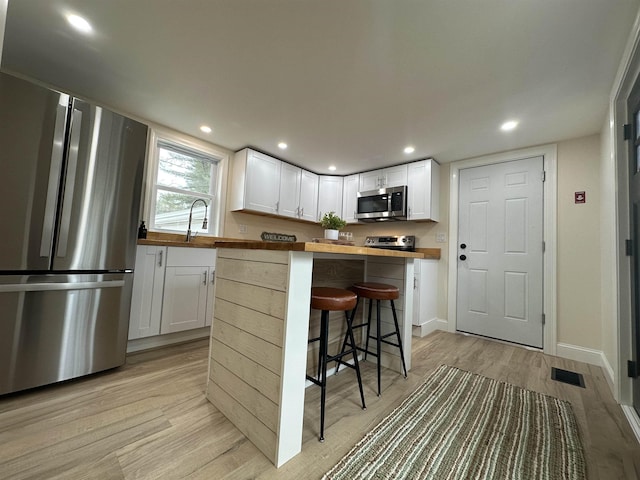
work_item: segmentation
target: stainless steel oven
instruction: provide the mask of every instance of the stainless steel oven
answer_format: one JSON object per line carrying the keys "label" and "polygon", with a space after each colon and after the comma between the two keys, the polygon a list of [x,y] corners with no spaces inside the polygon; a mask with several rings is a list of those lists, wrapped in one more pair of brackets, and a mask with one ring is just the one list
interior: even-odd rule
{"label": "stainless steel oven", "polygon": [[395,235],[391,236],[367,236],[364,245],[365,247],[387,249],[392,250],[411,251],[415,251],[415,236],[411,235]]}

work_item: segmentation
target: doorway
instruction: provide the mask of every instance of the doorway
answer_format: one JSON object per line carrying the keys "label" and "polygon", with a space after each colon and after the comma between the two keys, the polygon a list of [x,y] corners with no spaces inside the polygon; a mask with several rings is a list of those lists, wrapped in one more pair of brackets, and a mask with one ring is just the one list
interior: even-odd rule
{"label": "doorway", "polygon": [[457,330],[538,348],[543,348],[543,237],[543,185],[544,179],[543,156],[462,169],[459,172],[457,287]]}
{"label": "doorway", "polygon": [[556,257],[557,243],[556,239],[557,223],[557,148],[555,144],[550,144],[460,161],[449,164],[449,185],[450,217],[449,222],[448,267],[448,332],[458,332],[458,277],[459,247],[462,242],[458,237],[460,184],[459,180],[462,170],[470,168],[541,157],[545,175],[542,204],[544,252],[542,262],[542,311],[545,315],[542,336],[542,344],[543,352],[550,355],[557,355],[556,319],[557,303]]}

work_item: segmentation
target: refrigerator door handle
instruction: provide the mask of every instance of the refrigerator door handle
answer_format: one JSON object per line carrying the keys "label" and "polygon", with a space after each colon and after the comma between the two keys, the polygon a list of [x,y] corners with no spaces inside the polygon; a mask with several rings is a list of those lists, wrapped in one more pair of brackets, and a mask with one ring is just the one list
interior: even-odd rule
{"label": "refrigerator door handle", "polygon": [[117,280],[115,281],[78,282],[50,283],[9,284],[5,285],[0,285],[0,293],[15,292],[44,291],[78,290],[105,288],[119,288],[124,286],[125,284],[124,280]]}
{"label": "refrigerator door handle", "polygon": [[60,231],[56,255],[59,257],[65,257],[67,252],[67,247],[71,217],[76,173],[82,121],[82,111],[74,109],[72,114],[71,131],[67,169],[65,182],[60,225]]}
{"label": "refrigerator door handle", "polygon": [[59,102],[57,106],[52,149],[48,184],[46,198],[40,252],[40,257],[49,257],[51,254],[51,244],[54,225],[56,205],[60,177],[59,177],[63,160],[64,142],[64,135],[66,120],[67,108],[69,100],[69,96],[61,93]]}

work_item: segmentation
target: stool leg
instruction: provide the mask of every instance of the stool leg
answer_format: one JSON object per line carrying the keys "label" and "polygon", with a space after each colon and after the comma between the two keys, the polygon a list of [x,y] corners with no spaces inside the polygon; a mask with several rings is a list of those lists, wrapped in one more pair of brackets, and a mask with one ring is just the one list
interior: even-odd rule
{"label": "stool leg", "polygon": [[370,328],[371,324],[372,303],[373,299],[369,299],[369,304],[368,317],[367,324],[366,337],[366,341],[364,359],[366,362],[369,349]]}
{"label": "stool leg", "polygon": [[349,336],[349,340],[352,346],[352,350],[357,378],[361,397],[363,411],[367,409],[366,408],[363,389],[360,370],[359,368],[358,353],[355,347],[355,340],[353,335],[352,324],[355,316],[356,310],[355,308],[352,312],[351,316],[347,318],[347,335]]}
{"label": "stool leg", "polygon": [[[348,331],[345,335],[340,353],[341,355],[345,352],[348,336]],[[359,297],[358,296],[355,307],[351,313],[352,319],[351,317],[351,322],[353,322],[353,319],[357,310],[359,301]],[[340,362],[337,362],[335,372],[336,376],[337,375],[339,370],[340,364]],[[347,311],[345,311],[345,317],[347,321],[348,324],[349,321],[349,315]],[[352,343],[352,348],[355,348],[355,344]]]}
{"label": "stool leg", "polygon": [[381,329],[381,321],[380,300],[376,300],[376,308],[377,312],[376,325],[377,330],[376,333],[377,362],[377,376],[378,396],[382,395],[381,394]]}
{"label": "stool leg", "polygon": [[398,344],[400,352],[401,360],[404,373],[404,377],[407,378],[407,372],[404,355],[401,337],[400,332],[399,325],[395,308],[394,302],[395,301],[391,300],[391,305],[396,334],[398,340]]}
{"label": "stool leg", "polygon": [[327,342],[328,344],[328,321],[329,311],[323,310],[321,314],[321,334],[320,345],[323,369],[322,367],[321,386],[321,413],[320,434],[319,441],[324,443],[324,429],[325,411],[326,389],[327,377],[326,373],[328,349]]}

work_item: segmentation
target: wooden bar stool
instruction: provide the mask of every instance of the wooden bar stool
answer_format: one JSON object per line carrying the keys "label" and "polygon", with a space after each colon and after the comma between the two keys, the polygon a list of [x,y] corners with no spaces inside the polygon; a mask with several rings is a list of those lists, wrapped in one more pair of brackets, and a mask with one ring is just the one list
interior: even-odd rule
{"label": "wooden bar stool", "polygon": [[[407,373],[401,337],[395,307],[394,300],[399,298],[399,289],[392,285],[380,283],[368,282],[354,283],[350,289],[359,297],[354,308],[353,317],[360,298],[369,299],[368,322],[357,325],[352,325],[352,330],[359,328],[367,327],[366,332],[366,341],[365,348],[359,347],[352,341],[353,335],[350,337],[345,336],[342,347],[343,351],[348,346],[364,352],[366,361],[367,354],[377,356],[377,377],[378,397],[381,393],[381,344],[383,343],[394,346],[399,348],[401,360],[405,378],[407,377]],[[382,336],[381,331],[381,320],[380,301],[389,299],[391,306],[395,330]],[[371,323],[372,303],[376,299],[376,336],[370,336]],[[376,341],[376,352],[369,351],[369,339],[373,337]],[[397,344],[386,339],[394,334],[397,339]],[[339,364],[336,369],[337,374]]]}
{"label": "wooden bar stool", "polygon": [[[309,344],[319,340],[318,379],[307,375],[306,379],[321,387],[321,401],[320,442],[324,442],[324,421],[327,375],[327,364],[332,361],[336,361],[338,366],[342,364],[348,367],[355,369],[357,377],[363,409],[366,409],[357,352],[354,347],[346,351],[344,346],[339,354],[331,357],[328,353],[329,323],[329,311],[344,311],[347,325],[346,335],[351,345],[355,345],[351,326],[357,300],[356,294],[349,290],[327,287],[312,287],[311,292],[311,308],[321,311],[321,317],[320,336],[309,340]],[[348,354],[353,354],[354,365],[345,362],[341,359]],[[353,312],[350,316],[347,312]]]}

